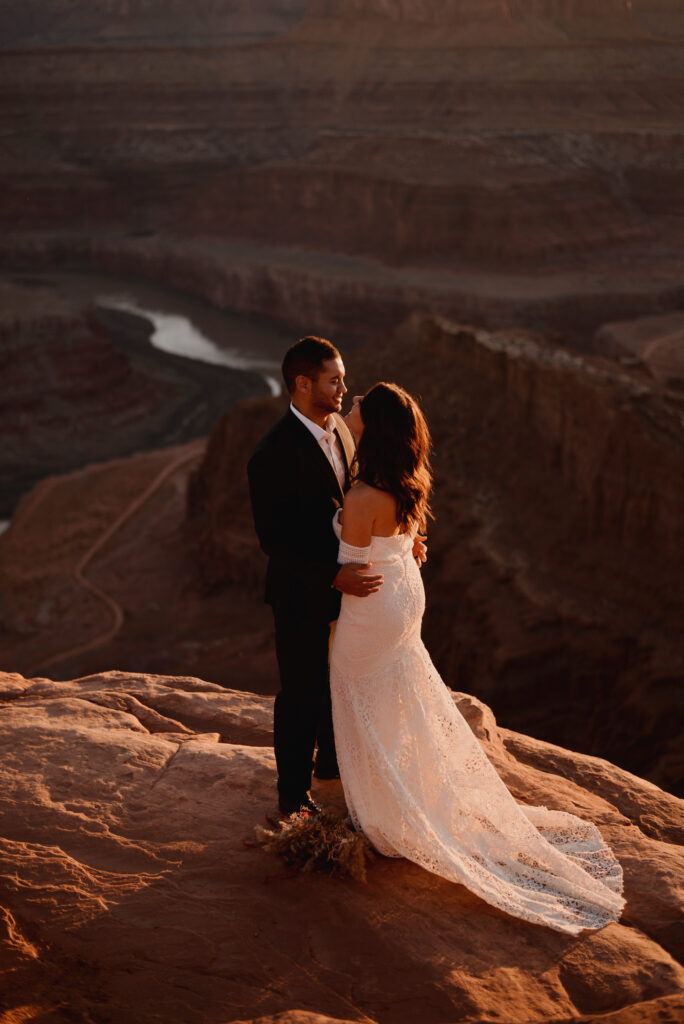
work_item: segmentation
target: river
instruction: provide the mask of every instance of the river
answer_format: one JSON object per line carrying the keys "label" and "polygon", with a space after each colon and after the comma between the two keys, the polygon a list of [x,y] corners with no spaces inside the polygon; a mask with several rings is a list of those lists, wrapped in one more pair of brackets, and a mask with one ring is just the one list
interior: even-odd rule
{"label": "river", "polygon": [[[154,326],[154,331],[150,338],[151,343],[160,350],[209,363],[228,366],[234,369],[256,371],[263,376],[272,394],[277,395],[281,393],[280,375],[280,362],[261,353],[264,341],[264,326],[242,318],[221,313],[220,336],[224,344],[227,337],[231,340],[229,346],[225,347],[216,340],[220,333],[216,329],[214,339],[192,318],[186,315],[161,309],[154,299],[141,297],[138,301],[131,297],[131,288],[115,293],[98,296],[97,304],[145,316]],[[201,321],[214,318],[203,316]],[[288,338],[284,343],[284,350],[288,342]]]}
{"label": "river", "polygon": [[[273,395],[281,394],[280,365],[285,351],[296,339],[296,335],[265,319],[223,312],[203,301],[165,286],[125,277],[69,271],[17,273],[6,276],[15,289],[14,300],[20,310],[31,309],[36,317],[44,315],[71,315],[91,307],[110,307],[145,317],[154,327],[150,340],[159,350],[206,363],[221,365],[249,375],[250,379],[239,395],[264,394],[254,383],[254,374],[260,375]],[[0,523],[0,536],[4,533],[11,521],[2,519]],[[15,504],[13,499],[0,512],[7,514]]]}
{"label": "river", "polygon": [[68,272],[64,271],[12,275],[15,281],[25,285],[44,303],[49,303],[51,295],[57,303],[62,301],[79,306],[91,304],[124,310],[146,317],[155,326],[151,341],[159,349],[205,362],[224,365],[239,370],[257,372],[265,379],[271,392],[278,395],[281,391],[280,366],[285,351],[296,339],[295,335],[261,317],[251,317],[224,312],[208,303],[171,288],[138,279],[93,273]]}

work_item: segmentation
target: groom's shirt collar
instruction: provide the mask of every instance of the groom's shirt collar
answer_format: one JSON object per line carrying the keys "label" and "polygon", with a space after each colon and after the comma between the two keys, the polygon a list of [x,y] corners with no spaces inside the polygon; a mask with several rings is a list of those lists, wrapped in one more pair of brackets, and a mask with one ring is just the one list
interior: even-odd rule
{"label": "groom's shirt collar", "polygon": [[328,419],[329,430],[324,429],[304,415],[290,402],[290,409],[294,414],[307,428],[312,433],[316,440],[320,443],[321,439],[325,438],[334,432],[334,420],[331,415]]}
{"label": "groom's shirt collar", "polygon": [[328,429],[324,429],[301,413],[291,402],[290,409],[295,416],[304,424],[314,437],[330,463],[343,492],[346,480],[346,469],[340,441],[335,431],[335,420],[333,414],[329,416],[327,423]]}

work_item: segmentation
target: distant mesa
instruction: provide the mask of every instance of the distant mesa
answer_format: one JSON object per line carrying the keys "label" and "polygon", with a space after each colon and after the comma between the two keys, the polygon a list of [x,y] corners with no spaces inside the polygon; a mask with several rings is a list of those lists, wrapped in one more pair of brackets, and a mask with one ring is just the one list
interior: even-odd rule
{"label": "distant mesa", "polygon": [[486,327],[523,326],[559,330],[568,345],[587,351],[600,324],[684,308],[683,266],[684,154],[681,144],[681,111],[684,104],[684,8],[674,0],[490,0],[382,0],[221,3],[217,0],[63,3],[46,6],[30,1],[0,18],[6,74],[0,130],[12,140],[0,172],[0,267],[9,270],[63,267],[124,273],[162,282],[235,312],[268,316],[296,332],[311,323],[321,332],[372,340],[418,308]]}
{"label": "distant mesa", "polygon": [[249,42],[265,38],[292,28],[301,18],[307,6],[306,0],[232,0],[228,6],[221,0],[196,0],[191,5],[182,0],[93,0],[87,3],[58,0],[51,4],[49,19],[40,0],[26,0],[11,13],[7,8],[0,16],[0,47],[74,45],[168,44],[172,42],[190,45],[199,43],[215,45],[219,40]]}
{"label": "distant mesa", "polygon": [[632,355],[644,365],[655,380],[669,387],[684,390],[684,313],[671,313],[638,318],[630,321],[604,324],[597,334],[598,346],[607,351],[612,351],[619,356]]}

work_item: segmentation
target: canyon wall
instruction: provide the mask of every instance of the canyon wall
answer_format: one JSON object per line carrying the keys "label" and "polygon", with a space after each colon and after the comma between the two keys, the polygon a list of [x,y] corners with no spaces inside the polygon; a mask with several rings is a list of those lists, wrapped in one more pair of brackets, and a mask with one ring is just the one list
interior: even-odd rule
{"label": "canyon wall", "polygon": [[250,41],[290,29],[302,15],[306,7],[306,0],[271,0],[267,3],[257,3],[252,0],[232,0],[228,5],[222,0],[196,0],[191,5],[184,0],[94,0],[87,4],[65,0],[51,2],[49,14],[40,0],[27,0],[13,9],[7,7],[0,11],[0,49],[18,46],[69,44],[104,45],[114,42],[160,43],[183,36],[188,44],[195,42],[214,42],[223,36]]}
{"label": "canyon wall", "polygon": [[682,139],[678,115],[684,92],[680,49],[643,40],[631,51],[599,47],[600,56],[561,45],[551,52],[528,46],[502,60],[499,47],[433,52],[429,46],[412,48],[410,61],[402,48],[364,45],[351,21],[346,37],[307,43],[294,32],[256,54],[248,47],[196,51],[181,59],[181,51],[151,50],[141,64],[134,49],[10,52],[6,57],[4,130],[22,129],[3,162],[2,218],[7,227],[25,231],[118,229],[270,242],[336,252],[367,254],[391,263],[453,265],[468,261],[490,266],[537,268],[550,258],[571,262],[618,247],[635,256],[680,235],[667,215],[682,215]]}
{"label": "canyon wall", "polygon": [[[615,319],[611,296],[642,292],[645,277],[657,284],[661,309],[682,308],[669,292],[681,278],[684,147],[680,113],[684,99],[684,16],[676,5],[650,0],[590,3],[542,0],[352,4],[317,0],[308,4],[217,5],[103,4],[57,4],[50,18],[31,5],[24,13],[30,32],[8,37],[0,72],[4,99],[0,127],[9,142],[0,161],[0,214],[15,266],[28,267],[33,243],[55,258],[84,234],[96,249],[104,234],[125,263],[130,237],[152,237],[180,249],[194,242],[229,247],[249,264],[251,247],[261,247],[267,267],[289,262],[302,280],[315,275],[320,262],[331,261],[343,277],[347,260],[372,261],[380,273],[395,269],[400,299],[394,324],[409,312],[415,273],[424,272],[427,308],[440,312],[441,275],[461,275],[462,308],[448,313],[472,321],[473,300],[480,297],[483,324],[510,323],[491,296],[483,301],[469,275],[499,276],[499,288],[550,281],[569,306],[584,301],[573,274],[585,274],[605,318]],[[382,310],[373,319],[377,275],[371,271],[359,292],[370,313],[368,335],[385,324]],[[530,324],[543,325],[544,295],[529,309]],[[282,303],[284,286],[275,272],[272,292]],[[346,330],[345,317],[327,316],[337,330]],[[88,268],[90,248],[81,247],[80,268]]]}
{"label": "canyon wall", "polygon": [[205,299],[218,309],[268,317],[291,331],[294,339],[305,329],[342,340],[340,344],[374,343],[380,332],[393,328],[415,310],[426,310],[471,323],[522,325],[535,323],[538,328],[555,331],[557,338],[580,350],[597,349],[616,357],[622,348],[596,334],[605,322],[639,317],[684,305],[684,286],[676,266],[642,268],[638,278],[627,275],[612,279],[609,287],[592,272],[580,269],[536,276],[517,275],[471,270],[437,273],[429,268],[397,268],[369,259],[310,253],[282,247],[152,236],[119,238],[115,234],[62,236],[52,233],[45,235],[8,235],[0,239],[0,268],[9,271],[18,266],[44,271],[56,265],[79,274],[84,267],[99,272],[127,275],[163,284]]}

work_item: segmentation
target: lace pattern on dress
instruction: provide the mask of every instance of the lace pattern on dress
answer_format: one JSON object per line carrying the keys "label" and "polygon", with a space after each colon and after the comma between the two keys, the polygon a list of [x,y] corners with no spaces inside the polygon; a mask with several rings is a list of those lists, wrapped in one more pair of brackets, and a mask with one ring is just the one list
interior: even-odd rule
{"label": "lace pattern on dress", "polygon": [[567,812],[519,805],[496,772],[434,667],[419,635],[425,600],[421,575],[411,555],[411,538],[401,535],[386,538],[372,537],[368,558],[385,576],[379,591],[363,599],[344,595],[331,653],[331,687],[336,744],[344,790],[351,818],[383,855],[410,859],[430,871],[465,886],[491,904],[514,916],[572,934],[618,920],[623,906],[621,866],[594,824]]}

